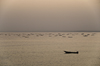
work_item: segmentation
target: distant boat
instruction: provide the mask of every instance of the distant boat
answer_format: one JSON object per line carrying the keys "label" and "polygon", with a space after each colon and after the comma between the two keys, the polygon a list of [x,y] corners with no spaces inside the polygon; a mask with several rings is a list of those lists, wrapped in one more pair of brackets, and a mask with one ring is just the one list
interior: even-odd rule
{"label": "distant boat", "polygon": [[63,51],[67,54],[78,54],[79,52],[78,51],[74,52],[70,51]]}

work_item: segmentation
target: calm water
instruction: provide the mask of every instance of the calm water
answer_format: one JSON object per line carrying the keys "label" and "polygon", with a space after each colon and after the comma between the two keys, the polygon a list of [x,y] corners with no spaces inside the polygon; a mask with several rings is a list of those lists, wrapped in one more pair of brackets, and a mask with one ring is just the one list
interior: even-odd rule
{"label": "calm water", "polygon": [[[0,66],[100,66],[100,33],[90,32],[91,33],[83,32],[77,32],[79,33],[73,32],[56,32],[52,33],[54,32],[45,33],[43,32],[41,33],[37,32],[21,33],[23,32],[17,33],[2,33],[4,32],[0,33]],[[79,51],[79,54],[66,54],[65,55],[64,50],[69,51]]]}

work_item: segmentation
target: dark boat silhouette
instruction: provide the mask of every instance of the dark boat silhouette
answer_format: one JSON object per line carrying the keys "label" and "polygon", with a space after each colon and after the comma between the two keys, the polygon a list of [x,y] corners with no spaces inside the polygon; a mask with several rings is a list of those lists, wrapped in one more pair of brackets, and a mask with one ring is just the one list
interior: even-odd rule
{"label": "dark boat silhouette", "polygon": [[70,51],[64,51],[66,55],[67,54],[78,54],[79,52],[78,51],[74,52]]}

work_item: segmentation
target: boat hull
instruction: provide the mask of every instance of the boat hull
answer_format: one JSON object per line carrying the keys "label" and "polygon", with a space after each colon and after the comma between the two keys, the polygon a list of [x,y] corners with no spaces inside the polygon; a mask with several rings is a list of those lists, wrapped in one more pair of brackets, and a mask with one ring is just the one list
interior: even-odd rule
{"label": "boat hull", "polygon": [[77,50],[77,52],[65,51],[64,50],[65,54],[78,54],[79,52]]}

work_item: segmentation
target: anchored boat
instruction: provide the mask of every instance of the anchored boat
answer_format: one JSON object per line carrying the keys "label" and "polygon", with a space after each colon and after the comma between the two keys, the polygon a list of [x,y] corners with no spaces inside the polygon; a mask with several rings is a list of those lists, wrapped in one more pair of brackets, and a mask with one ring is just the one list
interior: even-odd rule
{"label": "anchored boat", "polygon": [[67,54],[78,54],[79,52],[78,51],[74,52],[70,51],[63,51]]}

